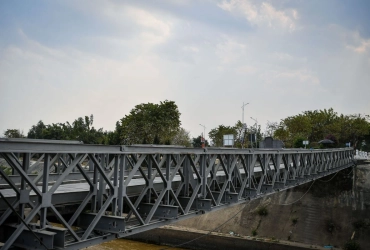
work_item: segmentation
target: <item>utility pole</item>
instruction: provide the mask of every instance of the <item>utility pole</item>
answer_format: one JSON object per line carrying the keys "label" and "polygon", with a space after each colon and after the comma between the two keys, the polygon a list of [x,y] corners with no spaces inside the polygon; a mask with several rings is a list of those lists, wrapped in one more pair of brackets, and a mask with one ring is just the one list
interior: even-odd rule
{"label": "utility pole", "polygon": [[242,110],[242,119],[243,133],[243,137],[242,148],[244,148],[245,133],[246,129],[246,124],[244,122],[244,107],[250,103],[246,103],[246,105],[243,101]]}
{"label": "utility pole", "polygon": [[200,124],[198,124],[204,128],[203,139],[204,137],[204,147],[205,145],[205,139],[206,141],[205,136],[205,129],[206,129],[205,125]]}

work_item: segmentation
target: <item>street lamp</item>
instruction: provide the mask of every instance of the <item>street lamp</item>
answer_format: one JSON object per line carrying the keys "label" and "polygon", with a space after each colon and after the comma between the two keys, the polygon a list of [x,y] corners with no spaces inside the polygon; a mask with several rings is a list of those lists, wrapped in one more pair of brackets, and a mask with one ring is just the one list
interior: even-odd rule
{"label": "street lamp", "polygon": [[243,101],[242,112],[242,123],[244,127],[244,107],[250,103],[243,104],[245,103]]}
{"label": "street lamp", "polygon": [[255,119],[252,117],[250,117],[251,119],[255,121],[256,126],[255,131],[256,131],[255,134],[256,148],[257,146],[257,135],[258,127],[258,123],[257,119]]}
{"label": "street lamp", "polygon": [[250,117],[251,119],[255,121],[256,125],[256,129],[257,129],[258,123],[257,119],[255,119],[252,117]]}
{"label": "street lamp", "polygon": [[204,128],[204,135],[203,133],[204,140],[205,142],[205,129],[206,129],[205,125],[200,124],[198,124]]}

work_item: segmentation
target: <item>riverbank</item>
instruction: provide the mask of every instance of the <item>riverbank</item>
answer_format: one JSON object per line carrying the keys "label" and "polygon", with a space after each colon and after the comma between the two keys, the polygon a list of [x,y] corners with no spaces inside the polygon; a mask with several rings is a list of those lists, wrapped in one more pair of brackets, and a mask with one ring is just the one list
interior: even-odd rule
{"label": "riverbank", "polygon": [[309,245],[297,242],[277,240],[273,238],[263,238],[259,237],[243,236],[230,232],[228,234],[216,232],[209,233],[209,231],[199,230],[191,228],[169,225],[131,236],[127,239],[153,244],[164,245],[163,249],[173,249],[172,246],[197,250],[213,250],[224,249],[245,250],[249,249],[258,250],[292,250],[315,249],[328,249],[323,247],[314,245]]}
{"label": "riverbank", "polygon": [[[225,209],[220,210],[183,221],[134,237],[138,240],[159,244],[178,245],[201,236],[200,239],[180,247],[195,249],[220,249],[225,248],[246,249],[325,249],[324,246],[331,245],[338,249],[343,248],[346,243],[354,240],[364,249],[370,249],[370,242],[368,238],[370,231],[369,217],[370,213],[370,165],[368,161],[359,161],[357,167],[353,169],[348,169],[319,180],[314,183],[309,183],[259,199]],[[202,236],[215,228],[217,228],[216,232],[212,233],[208,236]],[[258,213],[262,208],[265,213]]]}

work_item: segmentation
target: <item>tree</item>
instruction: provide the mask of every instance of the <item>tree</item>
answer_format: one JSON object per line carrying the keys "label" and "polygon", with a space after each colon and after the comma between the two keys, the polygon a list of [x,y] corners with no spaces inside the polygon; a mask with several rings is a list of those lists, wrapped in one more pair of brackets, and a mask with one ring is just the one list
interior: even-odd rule
{"label": "tree", "polygon": [[46,125],[44,124],[42,120],[40,120],[37,124],[32,126],[27,135],[27,138],[38,139],[44,139],[44,135],[43,135],[45,128],[46,130]]}
{"label": "tree", "polygon": [[40,120],[37,124],[32,126],[28,133],[27,137],[35,139],[42,139],[65,140],[76,140],[84,142],[86,144],[103,144],[108,143],[108,132],[103,132],[103,128],[95,129],[93,125],[93,115],[89,115],[91,116],[80,117],[75,120],[71,125],[68,121],[65,123],[54,123],[46,125]]}
{"label": "tree", "polygon": [[191,146],[191,142],[190,138],[189,131],[187,131],[183,128],[180,128],[176,135],[174,137],[172,141],[172,144],[175,145],[180,145],[184,146],[189,147]]}
{"label": "tree", "polygon": [[273,137],[275,132],[279,127],[279,124],[276,122],[272,122],[268,121],[266,127],[266,129],[264,133],[265,133],[265,136],[269,137]]}
{"label": "tree", "polygon": [[317,142],[329,136],[331,138],[335,138],[335,146],[337,145],[343,147],[346,142],[350,142],[355,147],[361,147],[362,142],[370,132],[370,126],[367,120],[369,116],[353,115],[338,115],[332,108],[325,110],[306,111],[298,115],[288,117],[282,120],[279,125],[274,131],[274,137],[283,141],[284,141],[286,147],[298,146],[300,143],[296,144],[295,142],[299,139],[305,138],[311,142]]}
{"label": "tree", "polygon": [[131,110],[129,114],[122,118],[116,125],[116,132],[119,138],[120,144],[126,144],[128,145],[133,144],[150,143],[148,144],[154,143],[155,139],[160,144],[169,144],[179,131],[181,123],[180,120],[180,113],[176,104],[172,101],[165,100],[165,101],[158,104],[149,103],[136,105],[134,109]]}
{"label": "tree", "polygon": [[[197,137],[192,139],[192,146],[196,148],[198,148],[202,147],[202,140],[201,136],[199,136]],[[205,141],[205,146],[208,147],[209,145],[208,141],[206,139]]]}
{"label": "tree", "polygon": [[303,148],[304,146],[303,144],[304,138],[299,137],[295,139],[294,144],[294,148]]}
{"label": "tree", "polygon": [[5,138],[23,138],[25,137],[23,133],[23,131],[21,131],[18,129],[7,129],[4,133]]}
{"label": "tree", "polygon": [[212,141],[212,145],[216,147],[222,147],[223,145],[223,136],[226,135],[230,135],[230,134],[234,135],[234,147],[241,148],[250,146],[251,141],[250,143],[248,140],[248,135],[252,134],[256,134],[257,138],[257,142],[258,141],[262,139],[261,129],[260,126],[255,127],[257,126],[245,127],[242,123],[242,122],[238,120],[234,126],[229,126],[221,125],[209,131],[209,137]]}
{"label": "tree", "polygon": [[341,138],[341,142],[343,143],[347,142],[351,142],[351,145],[356,148],[361,148],[362,144],[361,146],[362,141],[367,137],[365,136],[370,134],[370,126],[369,122],[366,121],[367,117],[364,117],[359,114],[355,115],[351,115],[342,117],[341,132],[340,130]]}
{"label": "tree", "polygon": [[[84,118],[80,117],[73,122],[72,124],[71,131],[71,136],[69,136],[75,140],[83,141],[86,144],[104,144],[106,140],[106,135],[103,131],[103,128],[97,129],[93,126],[94,117],[91,114],[89,118],[89,116],[85,116]],[[66,132],[66,136],[67,134],[69,122],[66,127],[67,128]]]}
{"label": "tree", "polygon": [[213,129],[208,133],[209,137],[212,141],[212,145],[216,147],[222,147],[223,145],[223,136],[226,135],[233,134],[235,139],[236,138],[238,133],[235,127],[220,125],[219,126]]}
{"label": "tree", "polygon": [[[45,126],[47,127],[43,130],[42,137],[42,139],[63,140],[73,140],[74,138],[70,136],[71,132],[70,131],[71,127],[62,123],[52,123],[52,124]],[[37,138],[40,139],[41,139],[41,138]]]}

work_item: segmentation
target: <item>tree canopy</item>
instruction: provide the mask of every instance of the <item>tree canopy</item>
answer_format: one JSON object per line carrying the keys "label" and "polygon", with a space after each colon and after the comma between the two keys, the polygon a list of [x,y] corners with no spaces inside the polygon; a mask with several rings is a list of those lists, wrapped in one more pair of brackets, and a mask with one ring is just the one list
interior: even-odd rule
{"label": "tree canopy", "polygon": [[131,110],[129,114],[122,118],[116,125],[115,135],[111,135],[112,139],[113,139],[120,144],[132,145],[130,144],[171,144],[173,140],[180,130],[181,121],[180,123],[180,113],[177,106],[174,101],[165,100],[159,104],[148,103],[136,105],[134,109]]}
{"label": "tree canopy", "polygon": [[4,133],[5,138],[23,138],[25,137],[23,133],[23,131],[21,131],[18,129],[7,129]]}
{"label": "tree canopy", "polygon": [[[192,146],[195,148],[201,148],[202,146],[202,138],[203,137],[199,136],[195,138],[192,138]],[[209,143],[206,139],[205,141],[205,146],[208,147],[209,145]]]}
{"label": "tree canopy", "polygon": [[[180,113],[175,102],[166,100],[158,104],[148,103],[136,105],[131,111],[116,123],[115,131],[103,131],[103,128],[96,129],[93,125],[94,119],[93,115],[76,118],[73,122],[45,124],[40,120],[37,124],[33,125],[27,134],[27,138],[39,139],[72,140],[82,141],[86,144],[108,144],[115,145],[124,144],[128,145],[137,144],[168,144],[201,147],[201,137],[190,138],[189,131],[181,127]],[[272,136],[283,141],[286,147],[303,147],[303,141],[307,139],[310,143],[309,148],[318,146],[317,142],[323,139],[331,139],[334,143],[333,147],[344,147],[349,141],[354,148],[370,151],[370,129],[369,116],[357,114],[347,115],[339,114],[331,108],[322,110],[306,111],[299,114],[282,119],[280,123],[274,122],[268,122],[265,134],[262,134],[260,126],[254,126],[244,127],[240,120],[232,126],[220,125],[210,130],[208,134],[213,146],[219,147],[223,146],[223,135],[233,134],[235,139],[234,147],[252,147],[249,134],[257,134],[257,141],[261,140],[263,136]],[[3,135],[8,138],[24,138],[23,132],[17,129],[7,129]],[[205,146],[209,146],[207,140]]]}
{"label": "tree canopy", "polygon": [[253,134],[257,134],[257,140],[261,140],[262,136],[260,126],[258,126],[244,127],[241,121],[237,121],[235,125],[233,126],[229,126],[221,125],[209,131],[209,137],[212,141],[212,145],[216,147],[222,147],[223,145],[223,136],[226,135],[230,135],[230,134],[234,135],[235,142],[234,147],[238,147],[238,148],[251,146],[251,143],[248,137],[248,135]]}
{"label": "tree canopy", "polygon": [[286,146],[289,147],[300,145],[299,141],[306,140],[312,143],[317,142],[325,138],[333,140],[336,144],[336,146],[345,146],[345,143],[350,142],[355,147],[359,147],[359,143],[368,135],[370,134],[370,125],[368,121],[369,116],[363,116],[358,114],[354,115],[340,115],[331,108],[322,110],[306,111],[301,114],[291,116],[281,120],[280,124],[274,127],[274,137],[284,141]]}
{"label": "tree canopy", "polygon": [[180,128],[176,135],[173,137],[172,142],[173,145],[179,145],[189,147],[191,146],[190,134],[191,133],[183,128]]}
{"label": "tree canopy", "polygon": [[106,143],[106,134],[102,128],[96,130],[93,125],[93,115],[89,115],[91,116],[80,117],[75,120],[72,125],[68,122],[64,123],[54,123],[46,125],[40,120],[37,124],[32,126],[28,133],[27,138],[38,139],[43,139],[66,140],[75,140],[84,142],[86,144],[102,144]]}

